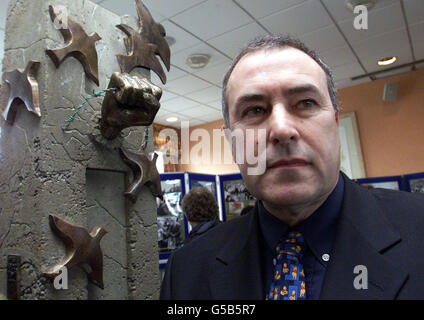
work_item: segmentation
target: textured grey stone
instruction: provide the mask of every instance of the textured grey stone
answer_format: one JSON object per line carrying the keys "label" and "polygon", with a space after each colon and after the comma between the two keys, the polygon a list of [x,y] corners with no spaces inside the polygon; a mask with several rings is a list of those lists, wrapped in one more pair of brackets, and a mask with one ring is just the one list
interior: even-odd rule
{"label": "textured grey stone", "polygon": [[[96,127],[100,112],[102,98],[93,99],[82,108],[68,128],[63,130],[64,124],[84,98],[99,90],[106,88],[112,73],[120,70],[115,54],[125,54],[124,34],[114,26],[123,22],[137,28],[137,20],[132,16],[119,17],[88,0],[12,0],[8,9],[6,29],[5,52],[2,66],[4,72],[24,67],[31,60],[40,61],[41,65],[37,75],[40,97],[41,119],[28,112],[22,104],[18,105],[15,121],[12,126],[1,119],[0,158],[0,300],[6,296],[6,273],[7,255],[13,253],[22,255],[21,281],[22,299],[157,299],[160,283],[158,264],[156,209],[155,199],[147,188],[143,188],[136,203],[129,202],[122,195],[133,174],[120,158],[116,148],[121,145],[135,152],[140,152],[144,135],[144,127],[128,128],[114,141],[105,143]],[[50,231],[48,214],[56,215],[68,222],[91,230],[95,225],[103,226],[108,232],[101,242],[104,254],[104,291],[88,283],[86,275],[80,268],[69,270],[69,290],[55,290],[51,282],[44,277],[43,273],[62,261],[66,254],[63,242]],[[68,58],[57,69],[44,50],[61,48],[64,42],[61,33],[53,27],[48,11],[49,4],[63,5],[68,9],[69,17],[82,25],[87,33],[97,32],[103,38],[96,43],[99,60],[99,87],[86,77],[81,63],[73,57]],[[6,105],[9,92],[8,85],[4,83],[0,95],[0,105]],[[149,140],[145,152],[153,151],[152,128],[149,128]],[[133,71],[134,75],[149,77],[149,71],[140,68]]]}

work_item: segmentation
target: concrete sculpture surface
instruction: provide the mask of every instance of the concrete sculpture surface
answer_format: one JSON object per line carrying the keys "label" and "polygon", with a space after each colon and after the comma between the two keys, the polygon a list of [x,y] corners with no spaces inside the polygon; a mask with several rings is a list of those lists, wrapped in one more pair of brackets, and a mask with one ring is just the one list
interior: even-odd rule
{"label": "concrete sculpture surface", "polygon": [[[156,299],[159,294],[160,280],[157,235],[157,206],[155,196],[161,196],[159,177],[155,167],[156,155],[152,159],[153,143],[152,123],[160,105],[161,89],[150,82],[150,69],[162,75],[161,80],[165,80],[157,55],[164,61],[165,66],[169,69],[169,48],[164,38],[165,33],[162,27],[155,23],[141,1],[135,1],[139,10],[138,18],[130,15],[119,16],[88,0],[10,0],[6,23],[3,66],[4,81],[0,90],[0,105],[4,107],[0,123],[0,297],[27,299]],[[65,266],[69,269],[68,290],[58,290],[48,278]],[[59,29],[53,21],[61,18],[58,14],[59,6],[67,15],[67,28]],[[133,34],[126,40],[118,25]],[[13,263],[7,259],[13,256],[21,258]]]}

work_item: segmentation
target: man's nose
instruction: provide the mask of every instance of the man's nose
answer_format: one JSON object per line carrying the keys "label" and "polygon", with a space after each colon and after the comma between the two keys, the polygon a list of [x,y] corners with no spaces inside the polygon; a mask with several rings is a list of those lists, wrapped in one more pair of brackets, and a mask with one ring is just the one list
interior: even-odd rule
{"label": "man's nose", "polygon": [[297,123],[295,115],[291,114],[282,103],[280,103],[273,106],[271,114],[269,118],[269,128],[268,126],[269,134],[269,141],[274,144],[287,144],[295,141],[299,138],[299,133],[297,129]]}

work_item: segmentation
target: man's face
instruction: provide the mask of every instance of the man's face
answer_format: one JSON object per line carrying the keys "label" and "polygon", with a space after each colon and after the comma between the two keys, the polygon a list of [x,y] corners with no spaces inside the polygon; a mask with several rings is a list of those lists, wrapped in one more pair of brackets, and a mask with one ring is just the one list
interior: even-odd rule
{"label": "man's face", "polygon": [[[338,117],[335,113],[328,91],[326,76],[323,70],[315,61],[302,51],[292,48],[259,50],[245,55],[234,68],[229,80],[227,90],[227,98],[231,130],[266,129],[266,169],[263,175],[247,175],[248,161],[238,165],[248,190],[256,197],[262,200],[268,209],[280,207],[313,205],[326,199],[337,183],[340,164],[340,142],[338,132]],[[246,142],[258,144],[257,137],[255,140]],[[236,152],[233,147],[233,157]]]}

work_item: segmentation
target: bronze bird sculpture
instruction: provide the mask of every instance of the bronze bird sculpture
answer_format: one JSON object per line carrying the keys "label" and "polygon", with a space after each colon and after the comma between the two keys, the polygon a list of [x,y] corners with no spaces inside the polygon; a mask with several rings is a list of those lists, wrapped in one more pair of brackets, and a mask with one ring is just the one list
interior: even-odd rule
{"label": "bronze bird sculpture", "polygon": [[160,176],[157,170],[156,165],[156,161],[158,156],[157,153],[149,154],[149,157],[144,154],[136,154],[124,149],[125,148],[120,148],[120,155],[123,160],[132,170],[134,179],[128,189],[124,194],[128,197],[134,202],[136,201],[136,198],[142,186],[145,185],[147,186],[155,197],[158,197],[163,200],[163,195],[161,187]]}
{"label": "bronze bird sculpture", "polygon": [[[96,33],[89,35],[85,32],[81,25],[68,18],[67,24],[68,24],[67,28],[63,28],[59,29],[65,41],[66,46],[60,49],[52,50],[46,50],[46,52],[54,62],[57,69],[63,61],[69,56],[73,56],[81,62],[85,71],[86,75],[98,85],[99,85],[98,67],[98,59],[95,42],[102,38]],[[52,22],[57,19],[54,7],[50,5],[49,10]]]}
{"label": "bronze bird sculpture", "polygon": [[32,112],[39,117],[41,117],[39,97],[39,87],[36,78],[36,74],[40,66],[40,62],[30,61],[29,62],[24,70],[18,69],[9,72],[5,72],[3,76],[3,80],[10,85],[10,94],[7,106],[2,113],[3,118],[10,123],[13,124],[17,110],[11,110],[16,99],[23,101],[28,111]]}
{"label": "bronze bird sculpture", "polygon": [[156,55],[160,56],[168,71],[170,68],[170,51],[169,46],[165,39],[166,33],[164,27],[160,24],[155,22],[149,11],[140,0],[135,0],[139,21],[139,29],[135,30],[124,23],[116,26],[125,33],[129,37],[124,40],[128,55],[124,55],[118,54],[117,57],[122,73],[130,73],[135,67],[143,67],[153,70],[160,78],[164,85],[166,82],[166,76],[162,67]]}
{"label": "bronze bird sculpture", "polygon": [[103,227],[94,227],[90,235],[85,228],[72,225],[53,215],[49,215],[50,226],[54,233],[63,240],[66,248],[67,255],[64,261],[58,265],[51,271],[45,273],[46,276],[51,277],[57,276],[59,270],[63,267],[65,267],[69,270],[76,266],[81,267],[87,274],[90,281],[102,289],[104,288],[103,277],[103,255],[100,245],[100,241],[107,232]]}

